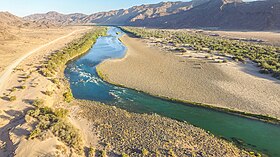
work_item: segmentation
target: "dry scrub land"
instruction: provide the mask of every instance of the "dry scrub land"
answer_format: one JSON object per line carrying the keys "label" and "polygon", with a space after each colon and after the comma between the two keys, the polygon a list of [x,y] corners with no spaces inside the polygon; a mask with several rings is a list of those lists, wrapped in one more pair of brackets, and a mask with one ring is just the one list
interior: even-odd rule
{"label": "dry scrub land", "polygon": [[[1,84],[4,84],[1,89],[0,110],[0,156],[16,155],[21,156],[40,156],[47,151],[56,151],[55,145],[61,145],[61,144],[56,137],[51,137],[44,141],[32,140],[27,140],[28,136],[34,127],[26,124],[25,117],[27,111],[33,108],[32,102],[39,98],[45,100],[47,106],[52,106],[55,101],[60,101],[58,93],[53,92],[51,97],[44,92],[48,91],[52,91],[58,87],[48,78],[42,76],[39,71],[49,55],[64,47],[67,44],[75,39],[79,38],[90,29],[87,27],[65,27],[65,28],[39,29],[25,30],[26,35],[20,34],[17,39],[6,40],[4,45],[7,50],[16,50],[18,53],[10,55],[12,57],[6,59],[6,55],[10,53],[1,54],[1,63],[5,63],[5,66],[13,63],[13,61],[32,50],[55,39],[65,36],[67,36],[51,44],[37,51],[20,63],[14,71],[9,76],[6,80],[2,80]],[[30,41],[24,44],[25,40]],[[15,46],[14,44],[19,45],[20,47]]]}

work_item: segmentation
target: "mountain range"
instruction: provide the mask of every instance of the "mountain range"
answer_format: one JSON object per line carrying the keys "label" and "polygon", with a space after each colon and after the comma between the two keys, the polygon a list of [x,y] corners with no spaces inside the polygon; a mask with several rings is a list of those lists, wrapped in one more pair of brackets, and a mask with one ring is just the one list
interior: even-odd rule
{"label": "mountain range", "polygon": [[32,28],[30,29],[37,28],[44,28],[57,27],[56,25],[47,21],[33,21],[25,20],[22,18],[14,15],[8,12],[0,12],[0,41],[6,40],[15,39],[19,31],[23,28]]}
{"label": "mountain range", "polygon": [[118,25],[138,26],[160,28],[202,28],[219,29],[242,30],[280,30],[280,0],[264,0],[260,1],[244,2],[241,0],[195,0],[188,2],[163,2],[156,4],[152,4],[136,6],[126,9],[114,10],[106,12],[101,12],[88,15],[77,13],[64,15],[56,12],[50,12],[43,14],[35,14],[24,17],[22,20],[44,24],[66,25],[85,24]]}
{"label": "mountain range", "polygon": [[51,11],[45,14],[35,14],[28,16],[24,17],[25,20],[38,21],[46,21],[59,24],[82,24],[95,23],[102,24],[123,25],[127,25],[134,22],[138,20],[143,20],[149,18],[153,18],[165,16],[178,13],[187,10],[191,8],[192,4],[191,2],[162,2],[158,4],[153,4],[137,6],[132,7],[128,9],[113,10],[108,12],[101,12],[89,15],[81,14],[78,13],[74,14],[70,14],[66,15]]}
{"label": "mountain range", "polygon": [[269,0],[248,2],[236,1],[232,0],[232,1],[226,0],[228,1],[216,0],[211,0],[198,6],[182,12],[158,18],[150,19],[146,19],[142,21],[135,21],[132,25],[153,27],[172,28],[210,28],[214,29],[245,30],[280,30],[280,0]]}

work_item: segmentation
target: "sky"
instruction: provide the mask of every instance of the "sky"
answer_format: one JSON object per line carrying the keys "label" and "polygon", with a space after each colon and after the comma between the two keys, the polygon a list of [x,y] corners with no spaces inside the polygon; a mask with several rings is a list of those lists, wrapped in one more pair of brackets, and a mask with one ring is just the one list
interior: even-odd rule
{"label": "sky", "polygon": [[[144,4],[149,4],[158,3],[164,0],[0,0],[0,11],[7,11],[11,13],[21,17],[32,14],[37,13],[45,13],[49,11],[56,11],[58,12],[67,14],[68,13],[81,13],[90,14],[102,11],[107,11],[117,9],[128,8],[132,6]],[[171,1],[179,1],[177,0],[168,0]]]}

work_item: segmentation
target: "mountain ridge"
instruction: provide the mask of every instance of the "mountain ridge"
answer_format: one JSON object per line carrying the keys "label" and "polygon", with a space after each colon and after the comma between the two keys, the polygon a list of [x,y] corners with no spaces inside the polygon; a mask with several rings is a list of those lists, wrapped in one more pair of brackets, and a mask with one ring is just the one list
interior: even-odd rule
{"label": "mountain ridge", "polygon": [[[228,29],[257,30],[280,30],[280,1],[278,0],[257,1],[253,2],[243,2],[223,4],[218,0],[213,0],[199,6],[178,14],[174,15],[167,16],[157,19],[153,19],[153,23],[147,20],[137,24],[136,23],[133,25],[143,25],[152,27],[156,27],[153,24],[161,25],[161,27],[171,28],[209,28]],[[167,22],[166,26],[163,25]]]}
{"label": "mountain ridge", "polygon": [[45,14],[36,14],[24,17],[25,20],[38,21],[48,23],[48,22],[62,25],[83,24],[93,24],[91,23],[106,25],[121,25],[138,26],[160,28],[199,28],[222,29],[247,30],[280,30],[280,0],[266,0],[260,1],[244,2],[241,0],[194,0],[189,2],[184,2],[180,1],[174,2],[163,2],[155,4],[149,4],[136,6],[126,9],[122,9],[105,12],[100,12],[88,15],[78,13],[72,14],[62,14],[55,12],[49,12]]}
{"label": "mountain ridge", "polygon": [[189,9],[191,6],[191,2],[184,2],[179,1],[175,2],[163,2],[155,4],[149,4],[136,6],[126,9],[113,10],[106,12],[100,12],[89,15],[82,14],[76,13],[80,16],[74,20],[72,14],[61,14],[57,12],[52,11],[45,14],[35,14],[23,17],[23,19],[27,20],[36,21],[50,21],[54,23],[65,25],[66,24],[96,23],[109,24],[127,24],[131,22],[135,21],[139,19],[152,18],[169,15],[172,14]]}
{"label": "mountain ridge", "polygon": [[79,23],[79,20],[87,16],[87,15],[80,13],[66,14],[62,14],[54,11],[50,11],[50,12],[38,14],[35,14],[28,16],[23,17],[24,20],[32,21],[49,22],[56,24],[69,25],[67,24]]}

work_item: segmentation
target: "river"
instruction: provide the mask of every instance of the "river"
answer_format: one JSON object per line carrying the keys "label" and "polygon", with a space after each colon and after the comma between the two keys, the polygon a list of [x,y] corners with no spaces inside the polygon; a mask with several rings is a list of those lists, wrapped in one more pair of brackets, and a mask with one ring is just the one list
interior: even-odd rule
{"label": "river", "polygon": [[133,112],[140,113],[157,113],[157,114],[181,121],[185,121],[193,125],[204,129],[211,132],[216,136],[221,137],[234,142],[237,145],[256,150],[273,157],[280,157],[280,126],[230,114],[188,104],[173,102],[148,95],[134,90],[116,86],[106,83],[97,75],[96,66],[106,59],[121,58],[125,56],[126,48],[118,38],[124,34],[119,28],[112,27],[107,32],[108,36],[100,37],[90,50],[89,52],[77,59],[68,63],[65,73],[66,78],[69,80],[71,89],[75,98],[97,101]]}

